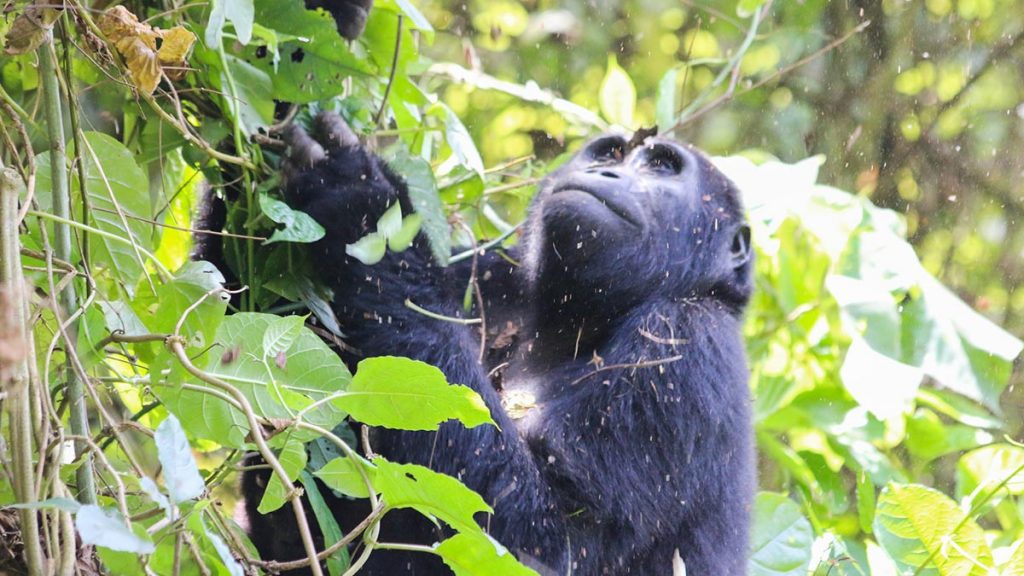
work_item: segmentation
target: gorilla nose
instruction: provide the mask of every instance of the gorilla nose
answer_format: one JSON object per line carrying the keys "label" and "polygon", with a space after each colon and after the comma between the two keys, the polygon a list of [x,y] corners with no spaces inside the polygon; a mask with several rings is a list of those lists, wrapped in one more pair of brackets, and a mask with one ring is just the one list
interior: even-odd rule
{"label": "gorilla nose", "polygon": [[592,169],[588,169],[586,172],[589,174],[597,174],[603,177],[613,179],[620,179],[621,175],[614,171],[606,169],[599,169],[596,168]]}

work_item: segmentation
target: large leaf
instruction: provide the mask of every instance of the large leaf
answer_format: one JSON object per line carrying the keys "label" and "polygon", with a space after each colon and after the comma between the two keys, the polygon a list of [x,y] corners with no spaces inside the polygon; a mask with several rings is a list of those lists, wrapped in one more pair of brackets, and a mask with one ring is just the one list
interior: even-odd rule
{"label": "large leaf", "polygon": [[435,472],[425,467],[411,464],[395,464],[378,457],[374,462],[377,467],[375,486],[380,492],[385,504],[392,508],[412,508],[430,517],[435,517],[442,520],[460,532],[480,532],[473,516],[481,511],[489,513],[493,511],[479,495],[465,486],[455,478]]}
{"label": "large leaf", "polygon": [[886,486],[879,498],[874,525],[874,532],[879,542],[900,569],[913,572],[923,566],[917,573],[923,576],[985,576],[989,572],[982,566],[994,566],[993,557],[982,530],[974,520],[965,518],[964,512],[950,499],[934,489],[916,484],[893,484]]}
{"label": "large leaf", "polygon": [[84,505],[78,511],[75,518],[75,526],[83,544],[101,546],[112,550],[142,554],[150,554],[156,549],[151,541],[133,533],[126,524],[124,519],[116,510],[103,508],[93,505]]}
{"label": "large leaf", "polygon": [[466,386],[449,384],[440,370],[426,363],[399,357],[376,357],[361,361],[347,391],[337,403],[354,418],[366,424],[406,430],[436,430],[440,424],[451,419],[459,419],[467,428],[494,422],[480,395]]}
{"label": "large leaf", "polygon": [[[323,481],[327,486],[343,494],[354,497],[365,498],[369,496],[369,492],[362,474],[350,457],[342,456],[331,460],[314,473],[316,477]],[[376,473],[376,468],[371,464],[360,459],[359,465],[372,483]]]}
{"label": "large leaf", "polygon": [[[277,456],[278,460],[291,482],[295,481],[305,466],[307,459],[307,455],[303,443],[291,434]],[[262,498],[258,506],[259,513],[264,514],[277,510],[284,505],[292,488],[290,484],[286,486],[282,479],[274,472],[270,478]]]}
{"label": "large leaf", "polygon": [[435,260],[443,266],[447,264],[451,253],[451,235],[443,205],[439,197],[437,186],[433,173],[427,161],[409,154],[407,150],[402,147],[388,163],[395,172],[402,175],[408,186],[410,200],[416,213],[423,217],[422,230],[428,238]]}
{"label": "large leaf", "polygon": [[[310,507],[313,511],[326,545],[332,544],[342,539],[343,535],[333,511],[324,499],[316,482],[306,469],[300,473],[300,479]],[[347,548],[343,547],[326,559],[327,566],[330,576],[338,576],[344,573],[349,566],[349,557]]]}
{"label": "large leaf", "polygon": [[994,444],[971,451],[960,458],[957,467],[957,496],[962,497],[973,494],[979,487],[984,486],[978,496],[984,497],[998,486],[1000,487],[999,495],[1024,495],[1024,448],[1007,444]]}
{"label": "large leaf", "polygon": [[493,575],[512,576],[523,576],[536,575],[536,572],[520,564],[510,552],[486,534],[473,532],[457,534],[438,544],[435,549],[437,553],[452,570],[456,576],[489,576]]}
{"label": "large leaf", "polygon": [[748,562],[748,568],[751,576],[779,576],[783,575],[802,576],[806,573],[811,554],[811,548],[814,538],[810,524],[801,513],[798,505],[784,495],[766,492],[757,493],[754,508],[754,521],[751,536],[751,552]]}
{"label": "large leaf", "polygon": [[173,502],[178,504],[201,496],[206,487],[192,454],[190,445],[178,420],[173,414],[169,414],[167,418],[158,426],[154,436],[159,458],[165,479],[165,484]]}
{"label": "large leaf", "polygon": [[223,28],[226,21],[230,21],[234,26],[236,37],[241,44],[248,44],[252,35],[254,13],[253,0],[211,0],[212,8],[209,20],[206,27],[205,42],[210,47],[215,48],[220,47]]}
{"label": "large leaf", "polygon": [[203,261],[190,261],[176,272],[174,278],[158,286],[155,296],[145,290],[131,303],[139,320],[153,333],[170,334],[174,332],[182,318],[181,333],[190,347],[201,349],[207,347],[212,341],[226,310],[227,298],[225,294],[213,295],[189,311],[190,307],[212,291],[222,286],[224,279],[221,273],[213,264]]}
{"label": "large leaf", "polygon": [[[227,70],[221,70],[220,87],[228,107],[244,134],[249,136],[259,133],[264,133],[273,120],[274,101],[271,75],[240,58],[230,55],[225,55],[224,62],[227,66]],[[232,84],[235,90],[232,94]]]}
{"label": "large leaf", "polygon": [[[108,135],[97,132],[84,132],[81,156],[86,180],[85,187],[90,207],[89,224],[101,230],[132,241],[135,246],[93,234],[89,236],[90,262],[94,268],[101,268],[123,287],[129,295],[134,295],[137,282],[143,275],[145,258],[135,247],[151,251],[154,247],[151,226],[145,222],[154,216],[148,195],[149,181],[129,150],[121,143]],[[37,178],[36,199],[44,211],[52,210],[50,170],[51,156],[47,151],[37,157]],[[75,196],[76,212],[80,204],[78,171],[73,170],[71,188]]]}
{"label": "large leaf", "polygon": [[276,31],[283,40],[276,46],[281,55],[276,67],[273,58],[252,46],[246,49],[245,59],[269,75],[273,82],[273,98],[285,101],[306,103],[339,95],[344,91],[344,80],[355,74],[367,74],[369,70],[364,61],[355,57],[337,31],[334,20],[328,12],[306,10],[302,0],[255,0],[255,21],[264,27]]}
{"label": "large leaf", "polygon": [[261,193],[259,197],[261,212],[276,223],[285,225],[283,229],[275,229],[271,236],[265,243],[268,244],[281,241],[308,243],[314,242],[322,238],[325,233],[324,228],[306,213],[292,209],[285,203]]}
{"label": "large leaf", "polygon": [[[255,313],[238,313],[226,318],[217,332],[216,345],[206,359],[206,371],[238,388],[248,399],[257,415],[272,419],[290,419],[315,402],[347,388],[351,377],[343,362],[315,334],[303,327],[288,348],[269,357],[263,343],[267,332],[283,321],[278,316]],[[220,398],[197,391],[180,389],[168,391],[164,389],[160,397],[172,405],[175,412],[197,415],[182,423],[191,434],[233,447],[243,447],[250,427],[243,415]],[[325,402],[303,414],[304,421],[330,429],[343,420],[345,414],[331,402]],[[295,437],[304,441],[315,437],[313,433],[297,431]],[[190,382],[199,387],[211,387],[203,382]],[[268,342],[277,342],[278,338],[268,338]]]}

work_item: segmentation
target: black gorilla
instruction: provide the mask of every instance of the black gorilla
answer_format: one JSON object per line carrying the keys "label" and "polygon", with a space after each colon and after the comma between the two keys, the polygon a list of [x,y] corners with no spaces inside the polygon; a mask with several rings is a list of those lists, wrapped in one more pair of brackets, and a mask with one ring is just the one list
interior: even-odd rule
{"label": "black gorilla", "polygon": [[[451,382],[466,384],[480,393],[501,429],[485,426],[470,430],[451,422],[435,434],[377,430],[372,447],[393,461],[420,463],[460,478],[496,509],[485,526],[522,561],[543,573],[668,575],[677,552],[692,576],[745,574],[750,506],[755,483],[747,372],[740,330],[741,314],[752,292],[749,234],[736,188],[694,148],[654,138],[634,147],[617,135],[599,137],[542,181],[530,209],[522,240],[511,255],[521,266],[490,253],[477,262],[487,324],[503,330],[482,364],[477,328],[430,318],[404,305],[406,299],[441,315],[460,316],[470,266],[435,266],[422,233],[412,247],[369,267],[346,255],[344,246],[363,236],[388,206],[398,201],[407,215],[412,210],[404,182],[359,142],[338,116],[321,115],[311,137],[295,128],[288,136],[291,151],[286,176],[286,200],[324,225],[327,236],[312,248],[323,278],[335,291],[334,309],[350,342],[364,356],[403,355],[438,366]],[[297,538],[287,539],[289,510],[267,518],[256,513],[258,475],[250,472],[244,481],[254,540],[266,558],[291,559],[304,557]],[[377,550],[362,574],[449,574],[433,555]],[[430,544],[444,537],[431,523],[400,510],[385,517],[381,540]],[[331,501],[345,528],[366,515],[354,501]]]}

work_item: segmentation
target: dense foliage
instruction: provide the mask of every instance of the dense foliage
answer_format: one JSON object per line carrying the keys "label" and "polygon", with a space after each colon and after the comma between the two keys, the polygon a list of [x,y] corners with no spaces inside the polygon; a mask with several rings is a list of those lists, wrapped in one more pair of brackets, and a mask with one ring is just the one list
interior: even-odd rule
{"label": "dense foliage", "polygon": [[[139,0],[110,8],[104,2],[16,3],[0,23],[8,55],[0,61],[4,177],[0,186],[0,380],[1,385],[0,525],[21,535],[0,541],[0,570],[22,565],[39,574],[47,557],[60,572],[98,569],[90,547],[110,574],[235,574],[264,567],[222,504],[233,504],[233,479],[247,450],[259,450],[275,474],[259,506],[266,512],[290,505],[302,526],[317,525],[333,544],[324,554],[329,574],[353,573],[374,549],[397,545],[378,541],[376,523],[391,510],[411,507],[454,528],[458,535],[422,552],[438,554],[459,574],[529,574],[472,520],[489,505],[454,479],[412,465],[360,457],[356,439],[334,432],[347,416],[369,425],[429,430],[452,418],[467,426],[492,425],[478,397],[429,366],[398,358],[366,359],[352,376],[329,347],[343,339],[302,246],[323,234],[315,223],[280,200],[281,120],[305,123],[318,109],[338,109],[409,181],[417,218],[382,218],[373,234],[348,248],[366,262],[404,246],[417,228],[426,232],[439,259],[460,259],[513,242],[534,182],[580,138],[608,128],[684,130],[710,151],[745,153],[715,160],[744,191],[757,251],[757,291],[746,324],[763,488],[754,510],[751,574],[1024,574],[1024,448],[1012,438],[1019,424],[1004,418],[1012,365],[1023,345],[934,278],[938,271],[1016,327],[1022,306],[997,280],[1018,239],[1011,227],[1020,199],[997,206],[999,150],[1021,138],[999,116],[1020,89],[999,62],[1018,42],[1003,32],[1023,17],[1004,1],[855,2],[861,13],[824,2],[781,3],[747,0],[696,7],[655,2],[571,3],[566,7],[492,0],[414,6],[406,0],[377,1],[361,39],[344,42],[327,13],[304,10],[301,0],[222,0],[201,4]],[[188,260],[193,212],[204,185],[231,197],[225,270]],[[962,194],[947,180],[957,155],[931,156],[958,145],[976,157],[994,152],[984,194],[963,196],[966,216],[938,211],[918,199]],[[343,534],[324,506],[314,476],[342,495],[370,499],[372,511],[361,531]],[[893,41],[928,25],[931,46],[913,51]],[[908,227],[924,253],[923,263],[907,240]],[[307,518],[298,499],[305,492],[315,514]],[[803,157],[821,149],[843,162]],[[961,51],[953,40],[969,34],[975,44]],[[858,194],[817,183],[821,177]],[[868,155],[860,146],[889,143]],[[345,543],[363,542],[351,558]]]}

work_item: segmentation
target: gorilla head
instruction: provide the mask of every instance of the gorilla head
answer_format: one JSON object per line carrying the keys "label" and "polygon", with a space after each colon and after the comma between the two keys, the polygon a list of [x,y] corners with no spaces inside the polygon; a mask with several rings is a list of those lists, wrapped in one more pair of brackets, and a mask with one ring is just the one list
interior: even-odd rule
{"label": "gorilla head", "polygon": [[[752,288],[749,236],[737,190],[701,153],[671,140],[652,138],[631,149],[625,137],[609,134],[590,141],[575,156],[543,180],[532,205],[522,246],[528,290],[536,302],[549,304],[537,309],[539,318],[553,319],[564,328],[578,329],[586,319],[592,329],[653,296],[675,300],[712,294],[739,309],[747,302]],[[604,312],[603,318],[594,318],[596,311]]]}

